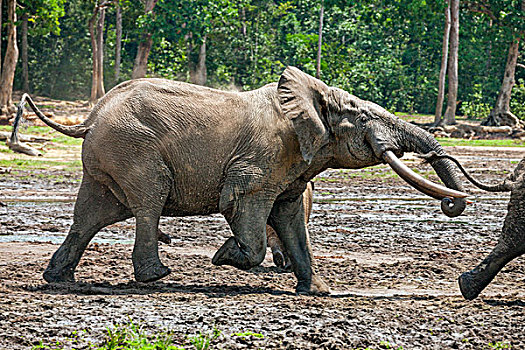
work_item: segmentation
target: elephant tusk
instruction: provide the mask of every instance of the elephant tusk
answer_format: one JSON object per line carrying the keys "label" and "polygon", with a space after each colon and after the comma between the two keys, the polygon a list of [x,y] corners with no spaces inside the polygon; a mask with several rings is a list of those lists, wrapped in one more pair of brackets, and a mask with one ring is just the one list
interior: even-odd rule
{"label": "elephant tusk", "polygon": [[427,180],[414,172],[399,160],[392,151],[385,151],[382,156],[382,157],[398,175],[413,187],[421,192],[439,200],[446,198],[463,198],[468,197],[468,194],[437,184]]}

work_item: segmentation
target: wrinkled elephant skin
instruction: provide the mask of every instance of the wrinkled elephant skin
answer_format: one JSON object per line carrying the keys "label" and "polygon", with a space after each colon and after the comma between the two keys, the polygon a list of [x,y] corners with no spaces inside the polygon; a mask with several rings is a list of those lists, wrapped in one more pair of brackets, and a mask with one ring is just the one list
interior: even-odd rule
{"label": "wrinkled elephant skin", "polygon": [[[85,122],[76,126],[63,126],[42,115],[27,94],[23,96],[15,122],[19,120],[26,102],[46,124],[69,136],[83,137],[82,156],[84,174],[75,206],[73,223],[66,239],[53,256],[44,274],[47,282],[73,281],[75,269],[90,240],[103,227],[131,217],[136,218],[136,236],[132,258],[136,280],[146,282],[164,277],[171,271],[159,261],[158,238],[166,239],[158,231],[159,217],[165,216],[203,215],[222,212],[234,233],[216,253],[212,260],[215,265],[229,265],[242,269],[248,269],[262,263],[267,248],[266,229],[267,223],[275,230],[290,260],[292,269],[298,280],[296,291],[300,293],[325,293],[328,288],[314,270],[305,219],[305,209],[302,195],[311,179],[328,168],[361,168],[382,163],[385,151],[398,157],[405,152],[444,154],[441,147],[430,134],[399,119],[378,105],[358,98],[340,89],[331,87],[293,67],[287,67],[277,82],[249,92],[230,92],[162,79],[140,79],[124,82],[114,88],[99,101]],[[431,164],[446,186],[458,190],[462,189],[451,162],[440,160]],[[452,216],[459,215],[464,208],[465,200],[457,197],[445,214]],[[451,195],[444,192],[432,196],[442,199]]]}

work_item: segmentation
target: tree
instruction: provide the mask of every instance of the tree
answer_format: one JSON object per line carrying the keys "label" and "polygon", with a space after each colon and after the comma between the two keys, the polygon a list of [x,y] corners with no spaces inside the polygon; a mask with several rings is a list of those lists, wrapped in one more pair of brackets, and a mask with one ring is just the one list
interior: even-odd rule
{"label": "tree", "polygon": [[120,4],[120,0],[116,0],[116,28],[115,51],[115,82],[118,82],[120,73],[121,58],[122,40],[122,9]]}
{"label": "tree", "polygon": [[[148,58],[153,42],[153,34],[149,31],[145,31],[142,35],[137,51],[137,54],[134,63],[132,77],[133,79],[142,78],[146,75]],[[158,0],[146,0],[144,7],[145,12],[145,16],[150,16],[153,12],[153,10]]]}
{"label": "tree", "polygon": [[[93,104],[105,94],[103,75],[103,60],[104,54],[103,45],[104,40],[103,38],[104,32],[105,10],[109,2],[105,1],[99,4],[97,0],[94,8],[92,17],[90,19],[88,25],[91,39],[92,53],[92,85],[90,99],[90,103]],[[96,34],[95,31],[95,22],[97,23],[96,30]]]}
{"label": "tree", "polygon": [[457,104],[458,78],[458,58],[459,36],[459,0],[450,0],[450,11],[451,15],[450,34],[449,42],[450,48],[450,54],[448,62],[448,85],[447,106],[444,117],[443,122],[446,125],[451,125],[456,124],[455,115]]}
{"label": "tree", "polygon": [[322,3],[320,8],[319,23],[318,44],[317,51],[316,72],[316,77],[320,79],[321,65],[321,58],[322,38],[323,27],[324,7]]}
{"label": "tree", "polygon": [[450,18],[451,17],[450,10],[450,0],[447,1],[447,6],[445,10],[445,27],[443,36],[442,53],[441,65],[440,70],[438,88],[438,94],[436,106],[435,115],[434,125],[440,124],[442,119],[442,109],[444,98],[445,83],[448,58],[449,38],[451,25]]}
{"label": "tree", "polygon": [[13,83],[18,55],[19,54],[16,37],[17,37],[16,24],[17,19],[16,12],[16,0],[7,0],[7,18],[8,22],[7,27],[7,34],[8,38],[5,55],[2,68],[0,91],[0,100],[1,114],[5,115],[9,118],[10,114],[15,110],[12,100],[12,95]]}
{"label": "tree", "polygon": [[501,126],[506,125],[514,127],[519,126],[519,120],[510,110],[510,102],[512,89],[515,83],[515,71],[519,54],[519,50],[520,38],[516,38],[510,43],[504,74],[498,96],[494,107],[491,111],[487,119],[482,122],[482,125],[491,126]]}
{"label": "tree", "polygon": [[29,85],[29,81],[28,58],[28,15],[26,11],[22,15],[21,31],[22,37],[21,43],[22,55],[23,83],[23,90],[28,93],[30,92]]}

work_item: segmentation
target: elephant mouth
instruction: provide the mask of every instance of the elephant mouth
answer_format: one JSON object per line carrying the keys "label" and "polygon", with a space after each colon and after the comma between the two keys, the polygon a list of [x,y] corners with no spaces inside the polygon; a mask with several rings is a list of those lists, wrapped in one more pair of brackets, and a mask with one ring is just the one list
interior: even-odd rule
{"label": "elephant mouth", "polygon": [[451,198],[464,198],[468,197],[468,194],[437,184],[427,180],[414,172],[399,160],[399,158],[391,151],[387,149],[381,156],[384,161],[404,180],[413,187],[419,191],[433,198],[449,203]]}

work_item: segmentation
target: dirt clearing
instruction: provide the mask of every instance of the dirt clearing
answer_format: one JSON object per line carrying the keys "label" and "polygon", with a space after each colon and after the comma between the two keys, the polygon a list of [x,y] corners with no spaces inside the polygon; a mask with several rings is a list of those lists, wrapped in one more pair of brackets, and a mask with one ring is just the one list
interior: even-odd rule
{"label": "dirt clearing", "polygon": [[[174,271],[167,278],[149,285],[133,282],[131,255],[134,232],[134,220],[114,224],[97,235],[83,257],[77,271],[75,284],[48,285],[41,276],[50,257],[66,235],[72,219],[73,203],[82,172],[58,166],[50,169],[11,170],[0,178],[0,231],[0,345],[6,349],[27,349],[41,340],[47,343],[69,339],[74,331],[82,331],[82,344],[99,343],[110,326],[128,321],[141,322],[147,331],[171,330],[182,343],[185,336],[218,328],[222,333],[211,345],[216,348],[354,349],[358,348],[459,349],[525,348],[525,259],[521,257],[510,263],[475,301],[467,302],[461,297],[456,280],[459,274],[476,266],[496,242],[506,211],[508,194],[489,194],[467,186],[473,202],[460,217],[451,219],[440,213],[439,202],[427,198],[413,190],[384,166],[358,170],[330,170],[318,176],[315,183],[315,202],[309,227],[318,271],[332,289],[332,295],[324,297],[294,296],[295,277],[272,266],[270,252],[261,266],[245,272],[229,267],[216,267],[211,264],[211,256],[231,233],[220,215],[161,219],[161,229],[173,237],[171,245],[160,244],[161,260]],[[486,183],[501,179],[525,154],[524,148],[480,148],[446,148]],[[435,179],[431,168],[408,156],[406,164]],[[261,333],[264,338],[235,336],[242,332]],[[55,152],[43,157],[61,158]],[[13,156],[3,152],[0,159]],[[76,156],[68,154],[67,161]]]}

